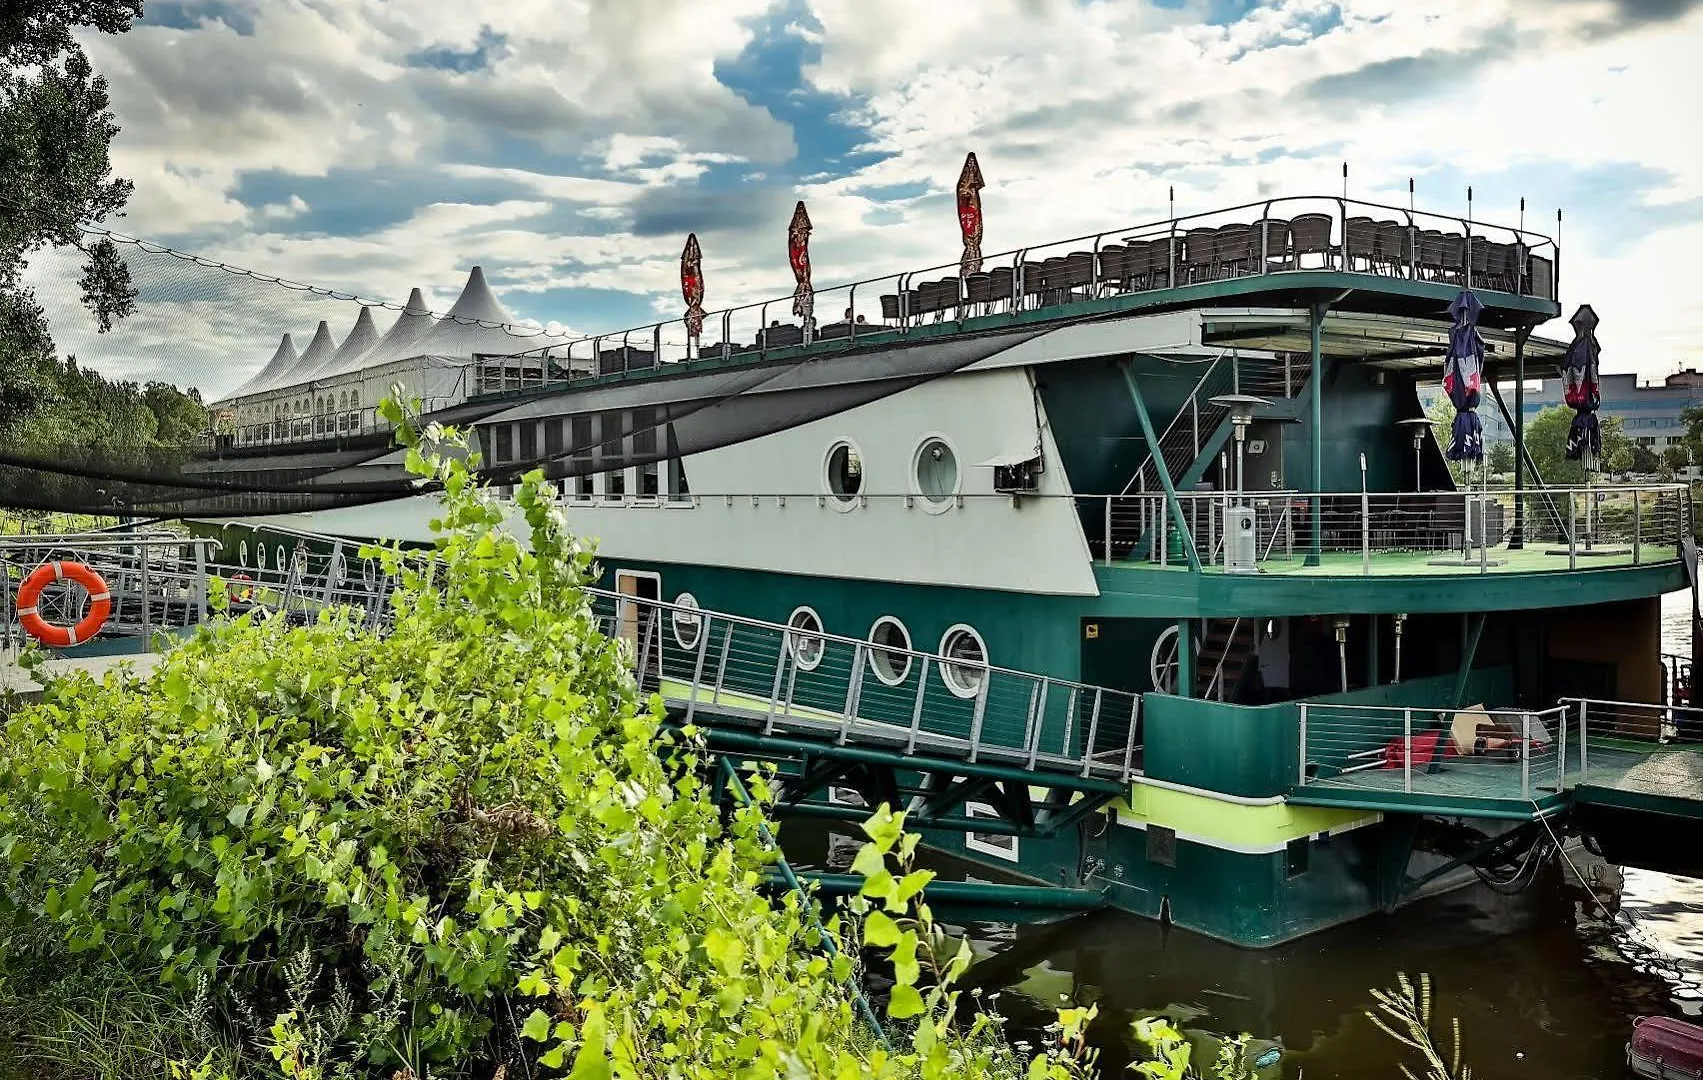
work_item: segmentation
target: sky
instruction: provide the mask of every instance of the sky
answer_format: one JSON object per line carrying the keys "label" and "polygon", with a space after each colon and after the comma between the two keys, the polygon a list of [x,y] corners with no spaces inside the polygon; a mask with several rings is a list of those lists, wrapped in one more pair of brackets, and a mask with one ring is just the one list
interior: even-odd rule
{"label": "sky", "polygon": [[[82,36],[97,69],[108,75],[120,131],[112,158],[137,189],[116,230],[257,271],[398,303],[417,285],[444,311],[475,263],[518,318],[576,332],[603,332],[679,316],[679,253],[689,230],[701,239],[709,310],[790,293],[785,234],[795,199],[808,203],[818,287],[954,261],[960,248],[952,189],[966,151],[979,156],[988,253],[1166,218],[1172,191],[1178,213],[1202,212],[1270,197],[1338,193],[1346,160],[1351,197],[1405,206],[1411,176],[1419,208],[1464,216],[1470,184],[1476,221],[1526,225],[1560,237],[1564,308],[1590,302],[1599,314],[1605,368],[1662,377],[1682,362],[1703,366],[1703,133],[1692,104],[1703,99],[1703,0],[581,0],[457,4],[434,0],[147,0],[145,18],[126,34]],[[345,334],[355,310],[242,279],[239,287],[155,273],[159,257],[136,255],[144,308],[129,328],[96,340],[58,310],[62,339],[91,362],[140,377],[171,363],[225,389],[259,368],[286,329],[304,346],[319,316]]]}

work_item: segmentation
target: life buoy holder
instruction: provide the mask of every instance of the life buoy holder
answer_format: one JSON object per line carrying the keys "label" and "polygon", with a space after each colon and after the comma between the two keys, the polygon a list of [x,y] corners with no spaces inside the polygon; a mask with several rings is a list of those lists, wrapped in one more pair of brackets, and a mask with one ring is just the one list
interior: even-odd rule
{"label": "life buoy holder", "polygon": [[[84,564],[67,561],[53,561],[40,566],[24,580],[17,593],[19,623],[26,633],[46,645],[61,648],[77,645],[93,638],[105,624],[111,612],[111,600],[108,586],[98,574]],[[86,615],[71,628],[49,623],[38,614],[38,600],[47,586],[62,579],[74,580],[89,593],[90,606]]]}

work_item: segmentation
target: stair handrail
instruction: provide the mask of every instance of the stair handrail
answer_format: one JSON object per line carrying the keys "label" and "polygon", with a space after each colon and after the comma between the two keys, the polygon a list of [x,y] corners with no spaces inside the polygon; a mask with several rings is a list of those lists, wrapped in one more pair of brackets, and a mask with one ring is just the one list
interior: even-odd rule
{"label": "stair handrail", "polygon": [[1219,365],[1229,353],[1228,348],[1220,351],[1207,367],[1176,414],[1160,435],[1157,441],[1160,445],[1149,448],[1149,455],[1138,467],[1118,495],[1129,495],[1148,466],[1159,452],[1160,448],[1184,420],[1189,411],[1191,403],[1198,405],[1197,400],[1202,388],[1217,369]]}
{"label": "stair handrail", "polygon": [[1237,616],[1233,622],[1225,643],[1225,648],[1221,651],[1214,674],[1205,691],[1204,698],[1210,700],[1216,688],[1220,695],[1218,699],[1222,703],[1222,684],[1224,663],[1228,656],[1230,650],[1234,645],[1243,617]]}

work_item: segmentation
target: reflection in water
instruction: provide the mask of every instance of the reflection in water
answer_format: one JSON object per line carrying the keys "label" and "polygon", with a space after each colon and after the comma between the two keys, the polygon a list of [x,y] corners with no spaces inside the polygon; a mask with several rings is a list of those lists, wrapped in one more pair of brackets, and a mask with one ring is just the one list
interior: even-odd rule
{"label": "reflection in water", "polygon": [[[1623,1053],[1633,1017],[1648,1014],[1703,1015],[1703,882],[1637,870],[1617,871],[1576,846],[1568,849],[1569,864],[1548,866],[1524,892],[1504,897],[1480,885],[1265,951],[1244,950],[1113,911],[1043,922],[979,921],[965,914],[953,931],[969,936],[977,959],[965,983],[993,995],[1020,1037],[1037,1035],[1059,1005],[1098,1003],[1101,1015],[1091,1035],[1102,1050],[1103,1076],[1118,1077],[1138,1051],[1128,1032],[1132,1019],[1164,1015],[1194,1039],[1196,1060],[1214,1061],[1216,1035],[1251,1032],[1250,1059],[1277,1045],[1282,1057],[1260,1076],[1327,1080],[1392,1075],[1404,1051],[1365,1018],[1372,988],[1393,986],[1397,972],[1432,974],[1435,1029],[1446,1033],[1449,1016],[1460,1017],[1468,1061],[1480,1076],[1556,1079],[1627,1076]],[[786,847],[801,864],[847,866],[862,839],[853,828],[795,820],[786,827]],[[1663,650],[1689,653],[1690,593],[1663,598]],[[945,877],[973,877],[988,871],[932,854],[929,863]]]}

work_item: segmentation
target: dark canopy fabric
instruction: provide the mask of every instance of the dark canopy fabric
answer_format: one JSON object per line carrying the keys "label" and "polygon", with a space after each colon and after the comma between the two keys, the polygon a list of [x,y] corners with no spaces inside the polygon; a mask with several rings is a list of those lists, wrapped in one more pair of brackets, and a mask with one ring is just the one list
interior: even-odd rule
{"label": "dark canopy fabric", "polygon": [[1476,326],[1483,305],[1471,291],[1462,291],[1450,305],[1449,312],[1454,319],[1444,370],[1444,388],[1456,410],[1451,440],[1445,456],[1452,461],[1482,461],[1484,455],[1482,425],[1476,410],[1481,401],[1485,348]]}
{"label": "dark canopy fabric", "polygon": [[1565,453],[1566,459],[1580,461],[1588,471],[1597,469],[1602,450],[1601,432],[1597,412],[1601,402],[1599,368],[1600,347],[1594,332],[1599,320],[1590,305],[1581,305],[1570,320],[1576,334],[1563,359],[1562,372],[1565,401],[1576,413],[1570,429]]}

